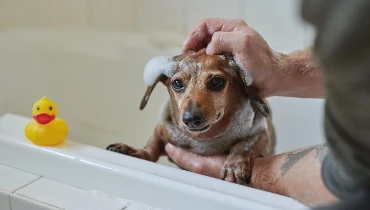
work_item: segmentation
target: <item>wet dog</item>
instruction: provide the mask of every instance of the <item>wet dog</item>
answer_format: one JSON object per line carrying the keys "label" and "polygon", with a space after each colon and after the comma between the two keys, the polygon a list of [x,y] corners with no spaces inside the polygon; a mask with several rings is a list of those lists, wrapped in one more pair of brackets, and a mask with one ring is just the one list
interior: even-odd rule
{"label": "wet dog", "polygon": [[116,152],[155,162],[159,159],[160,155],[165,155],[165,143],[170,143],[200,155],[208,155],[227,154],[227,158],[220,173],[220,178],[227,181],[242,184],[248,184],[251,172],[251,160],[257,157],[264,157],[274,154],[275,138],[271,117],[270,109],[267,102],[258,95],[258,91],[253,86],[247,85],[248,79],[231,57],[226,55],[207,55],[204,49],[197,52],[190,51],[184,54],[169,58],[153,58],[148,64],[144,72],[144,78],[148,86],[140,107],[141,111],[145,107],[153,90],[157,83],[161,82],[167,87],[170,99],[166,104],[162,117],[162,122],[154,129],[154,134],[143,149],[136,149],[122,143],[110,144],[107,149]]}

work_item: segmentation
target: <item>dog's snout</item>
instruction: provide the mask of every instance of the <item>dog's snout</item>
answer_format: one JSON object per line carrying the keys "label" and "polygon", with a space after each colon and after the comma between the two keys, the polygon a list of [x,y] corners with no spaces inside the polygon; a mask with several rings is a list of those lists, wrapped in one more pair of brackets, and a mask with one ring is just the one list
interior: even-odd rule
{"label": "dog's snout", "polygon": [[189,111],[187,111],[183,113],[183,115],[182,120],[187,127],[191,129],[195,129],[200,127],[202,125],[203,121],[203,117],[201,112],[196,112],[198,111],[193,112]]}

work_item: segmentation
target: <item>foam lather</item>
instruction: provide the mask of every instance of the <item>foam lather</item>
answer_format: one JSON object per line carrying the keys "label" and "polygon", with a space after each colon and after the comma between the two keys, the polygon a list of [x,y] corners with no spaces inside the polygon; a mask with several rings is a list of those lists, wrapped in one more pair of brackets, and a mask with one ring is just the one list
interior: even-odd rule
{"label": "foam lather", "polygon": [[178,63],[173,60],[173,57],[165,56],[158,56],[153,58],[147,63],[145,67],[143,77],[144,75],[144,81],[147,86],[153,86],[155,82],[158,77],[162,74],[168,77],[171,77],[174,73],[176,69],[177,64]]}

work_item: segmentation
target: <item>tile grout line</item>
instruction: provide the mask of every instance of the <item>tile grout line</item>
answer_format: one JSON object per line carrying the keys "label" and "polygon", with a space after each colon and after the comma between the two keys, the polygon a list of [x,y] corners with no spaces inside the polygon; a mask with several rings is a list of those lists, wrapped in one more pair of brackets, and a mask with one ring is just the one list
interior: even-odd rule
{"label": "tile grout line", "polygon": [[17,198],[23,199],[19,197],[27,198],[22,200],[24,200],[28,199],[32,201],[36,201],[37,202],[45,205],[50,206],[59,210],[66,210],[62,208],[60,208],[57,206],[55,206],[51,204],[37,200],[33,198],[29,197],[16,193],[11,193],[14,195],[20,196]]}
{"label": "tile grout line", "polygon": [[10,194],[9,192],[8,197],[9,202],[10,210],[14,209],[12,207],[11,197],[11,193]]}
{"label": "tile grout line", "polygon": [[30,182],[20,187],[12,192],[11,193],[13,194],[17,191],[29,185],[42,178],[44,177],[40,176],[39,177],[34,180],[33,180]]}
{"label": "tile grout line", "polygon": [[13,166],[9,165],[5,163],[0,162],[0,166],[1,165],[14,169],[19,171],[23,173],[25,173],[36,176],[40,177],[40,175],[30,172],[24,170],[19,168],[17,168]]}

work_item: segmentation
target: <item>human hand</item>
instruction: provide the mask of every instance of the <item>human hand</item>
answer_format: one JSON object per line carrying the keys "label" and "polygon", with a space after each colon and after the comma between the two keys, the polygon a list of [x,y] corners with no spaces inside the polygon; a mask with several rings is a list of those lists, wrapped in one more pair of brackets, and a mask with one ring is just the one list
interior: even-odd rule
{"label": "human hand", "polygon": [[190,50],[198,50],[206,47],[206,54],[232,54],[235,60],[243,71],[251,75],[253,79],[253,83],[259,90],[262,97],[273,96],[277,86],[276,82],[279,82],[278,67],[283,56],[284,55],[273,51],[259,33],[247,25],[243,20],[233,19],[209,18],[202,21],[191,31],[183,45],[183,52]]}
{"label": "human hand", "polygon": [[199,174],[216,178],[220,178],[221,169],[227,157],[226,155],[208,156],[203,156],[195,154],[174,146],[172,144],[168,143],[165,148],[166,152],[171,159],[180,167],[192,172]]}
{"label": "human hand", "polygon": [[[165,148],[167,154],[175,163],[177,165],[186,170],[199,174],[215,178],[220,179],[220,174],[222,167],[226,161],[227,155],[203,156],[192,153],[185,150],[179,147],[173,146],[172,144],[168,143]],[[261,186],[266,185],[261,183],[269,182],[266,178],[266,174],[270,172],[268,170],[271,165],[272,160],[259,158],[255,160],[256,164],[251,165],[256,169],[252,169],[252,173],[250,178],[250,182],[247,186],[258,188],[265,188],[263,190],[275,191],[271,188],[261,187]],[[274,182],[274,178],[269,181]]]}

